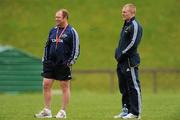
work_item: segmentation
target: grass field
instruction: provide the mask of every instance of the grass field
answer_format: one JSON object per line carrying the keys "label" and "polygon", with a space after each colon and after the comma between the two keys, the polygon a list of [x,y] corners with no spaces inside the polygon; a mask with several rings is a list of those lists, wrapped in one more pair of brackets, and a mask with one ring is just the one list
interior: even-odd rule
{"label": "grass field", "polygon": [[[68,107],[67,113],[68,117],[67,120],[114,120],[113,115],[117,114],[119,112],[121,104],[120,105],[121,98],[118,92],[114,94],[102,93],[98,92],[82,91],[72,91],[71,101]],[[32,116],[43,107],[43,98],[42,94],[38,93],[34,94],[31,93],[27,94],[19,94],[15,95],[11,94],[1,94],[0,97],[0,120],[30,120],[37,119]],[[180,116],[179,112],[180,110],[180,95],[176,93],[177,94],[168,93],[168,95],[165,91],[164,93],[153,94],[149,93],[143,93],[142,100],[143,98],[142,120],[179,120]],[[59,109],[60,105],[60,99],[61,99],[60,95],[54,95],[52,99],[53,99],[52,104],[52,112],[54,116]],[[51,118],[54,119],[56,118]]]}

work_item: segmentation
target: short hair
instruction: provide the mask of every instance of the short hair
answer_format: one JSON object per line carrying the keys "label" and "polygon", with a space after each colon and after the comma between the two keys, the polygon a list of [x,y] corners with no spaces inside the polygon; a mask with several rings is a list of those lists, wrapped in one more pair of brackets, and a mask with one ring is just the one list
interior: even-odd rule
{"label": "short hair", "polygon": [[65,18],[65,16],[68,20],[69,16],[69,13],[67,9],[61,9],[59,10],[55,13],[62,12],[63,18]]}
{"label": "short hair", "polygon": [[136,14],[136,6],[134,4],[130,3],[126,4],[122,7],[129,7],[132,14]]}

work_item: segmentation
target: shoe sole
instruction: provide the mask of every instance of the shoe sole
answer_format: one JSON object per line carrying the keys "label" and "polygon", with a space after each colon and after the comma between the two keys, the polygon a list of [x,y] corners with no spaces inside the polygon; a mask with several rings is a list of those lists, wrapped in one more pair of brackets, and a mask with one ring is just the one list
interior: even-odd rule
{"label": "shoe sole", "polygon": [[35,118],[52,118],[52,116],[50,116],[38,117],[34,115]]}
{"label": "shoe sole", "polygon": [[117,116],[119,117],[112,117],[115,119],[124,118],[121,116]]}
{"label": "shoe sole", "polygon": [[56,117],[56,116],[52,118],[62,119],[66,119],[66,117],[62,118]]}
{"label": "shoe sole", "polygon": [[140,117],[135,117],[133,118],[121,118],[124,119],[136,119],[140,120],[142,118]]}

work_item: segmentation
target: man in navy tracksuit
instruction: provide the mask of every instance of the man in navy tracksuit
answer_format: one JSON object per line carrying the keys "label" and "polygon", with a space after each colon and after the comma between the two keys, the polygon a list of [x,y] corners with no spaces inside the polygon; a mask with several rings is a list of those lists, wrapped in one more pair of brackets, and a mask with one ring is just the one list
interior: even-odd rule
{"label": "man in navy tracksuit", "polygon": [[135,17],[136,9],[135,5],[131,4],[125,4],[122,10],[122,15],[124,22],[125,20],[120,36],[120,40],[115,52],[115,57],[118,63],[117,68],[117,72],[119,83],[120,93],[121,91],[122,97],[122,112],[114,117],[115,118],[121,118],[126,119],[135,118],[139,118],[140,120],[141,106],[141,93],[140,82],[138,78],[138,66],[140,63],[140,58],[137,49],[141,39],[142,35],[142,28],[140,24],[136,21]]}
{"label": "man in navy tracksuit", "polygon": [[43,78],[43,86],[44,98],[45,106],[43,110],[39,113],[34,115],[36,116],[34,117],[41,118],[51,118],[52,116],[50,107],[51,99],[51,90],[54,80],[59,80],[62,91],[62,106],[60,110],[55,117],[58,118],[66,118],[66,108],[69,101],[70,95],[70,86],[71,72],[71,68],[72,64],[74,64],[79,55],[79,39],[78,35],[76,31],[72,26],[68,24],[68,17],[69,15],[67,10],[66,9],[62,9],[56,12],[56,27],[54,27],[50,30],[48,40],[46,44],[44,53],[43,62],[43,70],[42,74]]}

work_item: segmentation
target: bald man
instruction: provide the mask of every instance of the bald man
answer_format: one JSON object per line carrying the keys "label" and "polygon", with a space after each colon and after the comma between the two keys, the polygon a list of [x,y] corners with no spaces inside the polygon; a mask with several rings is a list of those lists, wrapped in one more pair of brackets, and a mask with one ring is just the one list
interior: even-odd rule
{"label": "bald man", "polygon": [[136,10],[136,6],[133,4],[127,4],[123,6],[122,11],[122,19],[124,20],[124,24],[121,31],[119,43],[117,48],[116,49],[115,54],[115,58],[117,61],[117,72],[119,85],[119,89],[122,95],[122,112],[114,117],[115,118],[120,118],[127,119],[136,118],[140,119],[141,109],[141,93],[140,82],[138,76],[138,67],[140,63],[140,59],[138,51],[138,46],[141,40],[142,34],[142,28],[135,18]]}
{"label": "bald man", "polygon": [[43,62],[43,70],[42,74],[43,78],[43,84],[44,102],[45,104],[44,109],[37,114],[35,114],[35,117],[40,118],[52,118],[51,110],[50,106],[51,102],[51,91],[54,80],[58,81],[61,88],[62,94],[62,105],[59,111],[56,115],[55,117],[58,118],[66,118],[66,108],[69,102],[70,96],[70,89],[71,71],[71,67],[75,62],[77,59],[79,55],[79,39],[78,34],[74,28],[70,25],[68,24],[69,12],[65,9],[60,9],[60,10],[56,12],[55,16],[56,26],[54,27],[50,30],[48,40],[46,44],[44,53]]}

